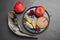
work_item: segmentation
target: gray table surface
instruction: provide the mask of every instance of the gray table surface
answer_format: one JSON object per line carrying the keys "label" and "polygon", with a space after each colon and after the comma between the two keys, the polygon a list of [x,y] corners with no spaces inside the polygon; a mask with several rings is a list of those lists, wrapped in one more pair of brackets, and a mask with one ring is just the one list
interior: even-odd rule
{"label": "gray table surface", "polygon": [[[60,40],[60,0],[0,0],[0,40]],[[13,8],[13,7],[15,3],[15,2],[19,1],[20,1],[24,3],[26,7],[26,9],[33,6],[39,5],[43,5],[50,15],[50,22],[49,26],[47,30],[41,34],[40,34],[38,39],[33,39],[29,38],[19,37],[11,33],[9,29],[8,30],[7,20],[8,12],[14,9]]]}

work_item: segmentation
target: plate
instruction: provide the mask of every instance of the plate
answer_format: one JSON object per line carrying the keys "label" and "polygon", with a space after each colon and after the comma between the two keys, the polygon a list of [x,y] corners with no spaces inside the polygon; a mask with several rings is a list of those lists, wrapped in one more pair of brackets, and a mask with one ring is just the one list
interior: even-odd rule
{"label": "plate", "polygon": [[[38,32],[33,28],[33,29],[28,27],[26,24],[27,23],[22,22],[23,27],[29,32],[34,33],[40,33],[44,31],[44,29],[45,31],[47,27],[48,27],[50,19],[48,12],[45,10],[45,12],[43,16],[47,18],[48,20],[48,24],[46,28],[40,28]],[[35,11],[36,7],[37,6],[33,6],[33,7],[28,8],[23,15],[22,21],[25,17],[26,15],[27,17],[27,15],[31,10]],[[37,18],[34,14],[34,18],[28,17],[29,18],[27,19],[32,21],[33,19],[36,24]],[[38,27],[37,25],[36,27]]]}

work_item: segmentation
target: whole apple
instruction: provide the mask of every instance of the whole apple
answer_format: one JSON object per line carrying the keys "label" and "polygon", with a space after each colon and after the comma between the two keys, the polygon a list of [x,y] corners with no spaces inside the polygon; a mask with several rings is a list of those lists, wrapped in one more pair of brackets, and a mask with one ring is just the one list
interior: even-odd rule
{"label": "whole apple", "polygon": [[41,16],[45,13],[45,8],[42,6],[37,6],[35,10],[35,12],[36,16],[40,17]]}
{"label": "whole apple", "polygon": [[17,1],[14,7],[14,11],[18,13],[23,12],[25,8],[24,4],[22,2],[18,1],[18,3]]}

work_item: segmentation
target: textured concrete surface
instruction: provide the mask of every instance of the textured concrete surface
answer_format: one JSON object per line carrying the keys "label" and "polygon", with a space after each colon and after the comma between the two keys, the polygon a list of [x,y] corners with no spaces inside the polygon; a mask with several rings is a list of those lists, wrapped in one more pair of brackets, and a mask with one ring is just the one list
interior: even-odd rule
{"label": "textured concrete surface", "polygon": [[[60,40],[60,0],[0,0],[0,40]],[[50,22],[49,26],[47,30],[41,34],[40,35],[38,39],[25,38],[23,37],[24,38],[20,37],[16,36],[17,35],[12,34],[8,28],[7,21],[8,11],[14,10],[13,9],[13,7],[15,3],[15,2],[19,1],[23,2],[26,6],[27,8],[26,9],[32,6],[41,5],[43,5],[50,15]]]}

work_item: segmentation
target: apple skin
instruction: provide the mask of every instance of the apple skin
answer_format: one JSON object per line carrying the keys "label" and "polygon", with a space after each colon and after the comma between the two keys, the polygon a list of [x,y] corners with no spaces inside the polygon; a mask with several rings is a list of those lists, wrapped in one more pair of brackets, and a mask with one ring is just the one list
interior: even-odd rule
{"label": "apple skin", "polygon": [[14,11],[18,13],[23,12],[25,8],[24,4],[22,2],[18,1],[18,3],[17,1],[14,7]]}
{"label": "apple skin", "polygon": [[40,17],[41,16],[45,13],[45,8],[42,6],[37,6],[35,10],[35,12],[36,16]]}

